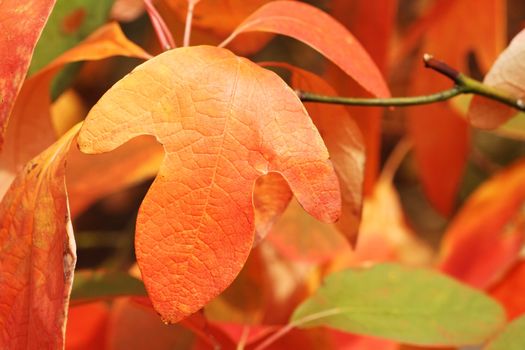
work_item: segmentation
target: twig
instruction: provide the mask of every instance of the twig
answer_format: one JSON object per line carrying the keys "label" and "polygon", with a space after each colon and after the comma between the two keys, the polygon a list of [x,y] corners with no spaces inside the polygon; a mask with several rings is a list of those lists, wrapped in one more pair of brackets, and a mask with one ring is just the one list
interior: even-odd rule
{"label": "twig", "polygon": [[469,77],[458,71],[452,68],[443,62],[435,59],[430,54],[425,54],[423,60],[424,58],[425,67],[432,69],[448,77],[455,82],[457,86],[465,87],[464,93],[470,93],[480,95],[497,101],[521,111],[525,111],[525,102],[521,99],[514,96],[506,92],[484,84],[481,82]]}
{"label": "twig", "polygon": [[521,111],[525,111],[525,103],[524,101],[496,88],[484,84],[459,72],[445,63],[441,61],[434,59],[431,55],[425,54],[423,58],[425,66],[451,79],[456,84],[453,88],[436,93],[427,95],[408,97],[380,98],[359,98],[345,97],[321,95],[304,91],[296,90],[296,93],[303,102],[312,102],[336,104],[366,106],[380,106],[387,107],[420,105],[434,103],[447,100],[462,94],[477,94],[507,105]]}
{"label": "twig", "polygon": [[170,31],[166,24],[150,0],[144,0],[145,7],[147,12],[149,16],[158,39],[161,45],[164,50],[169,50],[175,48],[176,44]]}

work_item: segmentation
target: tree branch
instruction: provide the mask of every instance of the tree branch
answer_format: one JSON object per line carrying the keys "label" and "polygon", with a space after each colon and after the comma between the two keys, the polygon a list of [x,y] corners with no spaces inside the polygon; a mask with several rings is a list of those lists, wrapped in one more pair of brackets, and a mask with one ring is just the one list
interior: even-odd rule
{"label": "tree branch", "polygon": [[419,96],[407,97],[379,98],[359,98],[345,97],[321,95],[309,92],[298,90],[296,92],[302,102],[313,102],[335,104],[365,106],[380,106],[387,107],[420,105],[434,103],[447,100],[462,94],[477,94],[507,105],[521,111],[525,111],[525,103],[524,101],[496,88],[484,84],[463,74],[441,61],[434,59],[431,55],[425,54],[423,58],[425,66],[443,75],[452,80],[456,84],[453,88],[432,94]]}

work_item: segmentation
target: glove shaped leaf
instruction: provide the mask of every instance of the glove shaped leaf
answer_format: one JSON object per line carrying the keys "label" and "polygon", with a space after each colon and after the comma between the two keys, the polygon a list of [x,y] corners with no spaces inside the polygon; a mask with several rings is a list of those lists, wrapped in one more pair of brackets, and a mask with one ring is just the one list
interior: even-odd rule
{"label": "glove shaped leaf", "polygon": [[481,343],[497,331],[504,321],[503,309],[493,300],[481,292],[461,284],[450,278],[430,270],[407,268],[400,265],[384,264],[362,270],[348,270],[332,274],[325,279],[325,284],[311,297],[298,307],[292,317],[292,323],[301,327],[326,326],[357,334],[370,335],[416,345],[436,345],[451,346],[475,344]]}
{"label": "glove shaped leaf", "polygon": [[322,140],[295,93],[276,75],[224,49],[201,46],[177,49],[163,53],[138,67],[106,93],[88,115],[79,137],[79,147],[85,153],[97,153],[110,151],[132,138],[144,134],[154,135],[164,147],[166,154],[158,175],[142,204],[137,220],[136,239],[137,258],[146,287],[156,309],[166,322],[176,322],[199,309],[228,286],[242,268],[252,246],[254,227],[252,196],[255,181],[261,175],[271,172],[281,172],[300,202],[313,216],[325,221],[336,221],[341,206],[338,182]]}

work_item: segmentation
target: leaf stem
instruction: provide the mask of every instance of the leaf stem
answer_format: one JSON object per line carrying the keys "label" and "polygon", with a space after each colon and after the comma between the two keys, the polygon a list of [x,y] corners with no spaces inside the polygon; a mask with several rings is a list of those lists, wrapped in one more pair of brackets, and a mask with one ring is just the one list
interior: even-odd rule
{"label": "leaf stem", "polygon": [[521,111],[525,111],[525,102],[503,91],[484,84],[459,72],[445,63],[435,59],[430,54],[425,54],[423,58],[425,66],[451,79],[456,85],[450,89],[428,95],[405,97],[381,98],[361,98],[345,97],[321,95],[304,91],[296,90],[296,93],[303,102],[313,102],[335,104],[365,106],[381,106],[385,107],[406,106],[421,105],[439,102],[447,100],[462,94],[477,94],[507,105]]}
{"label": "leaf stem", "polygon": [[176,46],[175,42],[171,33],[168,27],[150,0],[144,0],[145,7],[147,12],[149,16],[158,39],[161,45],[164,50],[169,50],[175,48]]}
{"label": "leaf stem", "polygon": [[338,308],[334,308],[315,313],[304,317],[295,321],[289,323],[267,338],[263,342],[257,346],[254,350],[262,350],[267,348],[276,341],[281,338],[295,328],[304,324],[320,319],[330,316],[340,314],[342,310]]}
{"label": "leaf stem", "polygon": [[190,40],[192,23],[194,10],[195,5],[201,0],[188,0],[188,6],[186,19],[185,26],[183,42],[183,46],[186,47],[190,45]]}
{"label": "leaf stem", "polygon": [[296,90],[296,92],[302,102],[312,102],[347,105],[368,106],[381,106],[385,107],[398,106],[409,106],[427,104],[446,100],[467,92],[465,89],[459,86],[454,86],[453,88],[436,93],[428,95],[409,97],[379,98],[359,98],[345,97],[321,95],[304,91]]}

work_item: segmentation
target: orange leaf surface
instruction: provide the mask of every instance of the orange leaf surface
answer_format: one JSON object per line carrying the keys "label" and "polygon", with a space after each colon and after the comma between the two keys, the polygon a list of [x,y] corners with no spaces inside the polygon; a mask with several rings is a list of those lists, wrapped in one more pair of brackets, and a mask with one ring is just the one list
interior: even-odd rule
{"label": "orange leaf surface", "polygon": [[[409,131],[414,144],[415,158],[418,164],[423,188],[430,201],[439,212],[445,215],[451,215],[460,180],[462,176],[469,148],[469,137],[468,126],[461,116],[446,104],[440,103],[426,106],[408,108]],[[425,25],[424,38],[420,53],[430,53],[460,71],[468,72],[468,54],[474,51],[482,69],[487,69],[489,64],[496,58],[503,45],[505,32],[504,2],[499,0],[465,0],[449,2],[437,2],[435,6],[439,11],[431,12],[433,17],[427,17],[422,20]],[[414,80],[408,94],[421,95],[451,88],[451,81],[425,68],[419,63],[412,76]],[[461,33],[461,40],[458,40],[458,33]],[[419,22],[414,26],[422,26]],[[487,17],[487,13],[494,14]]]}
{"label": "orange leaf surface", "polygon": [[490,289],[490,294],[499,301],[500,301],[505,308],[509,319],[513,319],[522,315],[525,314],[525,294],[521,291],[525,290],[525,261],[522,259],[516,263],[512,269],[511,268],[502,280]]}
{"label": "orange leaf surface", "polygon": [[117,55],[136,57],[146,59],[151,56],[127,39],[122,32],[118,24],[112,23],[99,29],[79,45],[63,54],[38,73],[26,81],[16,102],[6,134],[4,151],[0,156],[0,198],[4,194],[15,175],[24,165],[28,161],[54,142],[57,138],[51,119],[50,112],[51,101],[49,94],[49,87],[54,76],[66,63],[84,60],[95,60]]}
{"label": "orange leaf surface", "polygon": [[340,198],[338,182],[322,140],[295,93],[276,75],[223,49],[201,46],[168,51],[141,65],[107,92],[89,113],[79,138],[79,146],[83,152],[98,153],[110,151],[132,138],[144,134],[154,135],[164,147],[166,155],[158,175],[141,206],[137,220],[136,243],[137,259],[149,294],[156,309],[166,322],[176,322],[199,309],[228,286],[239,272],[252,247],[254,226],[252,196],[255,180],[261,175],[274,171],[282,174],[301,203],[311,214],[324,221],[335,221],[340,213]]}
{"label": "orange leaf surface", "polygon": [[525,241],[525,220],[522,211],[525,200],[525,190],[522,184],[525,173],[525,161],[522,161],[503,171],[484,183],[466,202],[446,232],[441,249],[440,269],[445,272],[473,286],[480,288],[485,288],[498,280],[506,270],[514,264]]}
{"label": "orange leaf surface", "polygon": [[241,23],[235,30],[220,46],[225,46],[239,34],[249,32],[268,32],[290,36],[309,45],[318,51],[338,66],[358,83],[375,96],[382,97],[390,96],[388,88],[379,70],[362,46],[346,28],[324,12],[308,4],[290,1],[273,1],[260,8]]}
{"label": "orange leaf surface", "polygon": [[[525,30],[522,30],[511,42],[509,46],[500,55],[485,77],[484,83],[506,92],[510,95],[519,98],[525,98],[525,68],[523,64],[525,57]],[[475,95],[470,106],[468,116],[473,125],[480,128],[495,128],[502,124],[518,112],[512,108],[495,101]]]}
{"label": "orange leaf surface", "polygon": [[[348,28],[363,45],[381,71],[384,76],[388,76],[388,52],[393,34],[394,24],[398,0],[369,1],[365,0],[332,0],[329,5],[333,16]],[[380,168],[381,138],[381,120],[384,109],[382,108],[347,106],[348,113],[353,117],[363,134],[366,148],[366,162],[365,167],[364,190],[365,195],[371,194]],[[329,65],[324,76],[341,96],[361,96],[366,97],[366,92],[355,82],[334,65]]]}
{"label": "orange leaf surface", "polygon": [[80,128],[76,126],[41,154],[29,162],[13,183],[0,204],[0,280],[2,284],[0,291],[0,349],[58,349],[64,346],[64,326],[76,257],[74,239],[68,210],[65,183],[65,159],[71,143]]}
{"label": "orange leaf surface", "polygon": [[17,96],[20,90],[28,69],[35,46],[50,13],[55,4],[55,0],[31,0],[22,2],[17,0],[3,0],[0,4],[0,27],[3,33],[0,37],[0,79],[0,150],[3,146],[5,133],[8,121]]}

